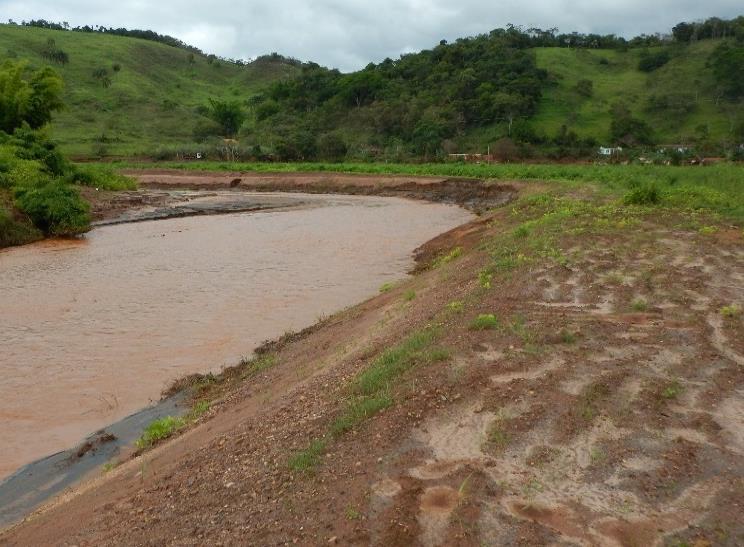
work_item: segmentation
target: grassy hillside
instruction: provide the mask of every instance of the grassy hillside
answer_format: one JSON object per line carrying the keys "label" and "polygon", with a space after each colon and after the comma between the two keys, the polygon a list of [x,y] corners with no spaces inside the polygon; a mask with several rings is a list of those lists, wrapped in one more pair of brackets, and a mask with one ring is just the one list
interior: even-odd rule
{"label": "grassy hillside", "polygon": [[[623,101],[635,117],[651,125],[655,143],[705,143],[710,153],[718,153],[733,141],[732,131],[744,122],[744,105],[722,98],[707,61],[721,39],[646,48],[592,49],[557,47],[513,48],[510,39],[498,34],[462,40],[347,75],[309,64],[302,67],[271,56],[242,67],[155,42],[106,34],[56,31],[41,28],[0,25],[0,58],[27,59],[33,68],[50,63],[42,55],[50,39],[69,56],[69,64],[53,64],[65,80],[65,110],[56,116],[50,130],[64,152],[78,156],[121,155],[152,155],[160,148],[195,151],[194,128],[208,122],[201,109],[210,98],[239,101],[250,114],[239,135],[245,159],[255,145],[281,159],[335,159],[404,161],[424,156],[431,159],[447,152],[481,152],[509,134],[509,121],[528,128],[534,137],[522,138],[516,131],[511,138],[536,143],[539,155],[560,156],[577,154],[577,147],[555,141],[562,127],[584,139],[578,154],[588,155],[600,144],[610,144],[611,106]],[[672,60],[650,73],[638,69],[643,52],[668,51]],[[575,87],[583,80],[591,81],[591,92],[582,94]],[[93,74],[104,69],[109,85]]]}
{"label": "grassy hillside", "polygon": [[[196,55],[190,63],[188,51],[145,40],[109,35],[66,32],[38,28],[0,25],[0,63],[8,58],[27,59],[33,68],[49,63],[41,56],[49,39],[53,39],[58,47],[69,55],[69,64],[53,65],[64,78],[66,87],[64,97],[67,108],[56,116],[50,131],[65,152],[77,155],[94,155],[103,148],[108,154],[139,154],[151,151],[164,143],[191,142],[194,125],[204,118],[194,110],[211,98],[231,99],[243,98],[275,79],[292,74],[297,68],[282,62],[264,61],[241,66],[220,62],[209,63],[205,56]],[[112,84],[107,88],[92,74],[99,69],[106,69]],[[120,65],[120,70],[115,73],[113,65]]]}
{"label": "grassy hillside", "polygon": [[[707,40],[678,48],[668,64],[650,73],[644,73],[637,68],[642,50],[632,49],[627,51],[554,48],[535,48],[538,66],[549,71],[555,80],[555,84],[546,88],[537,114],[532,121],[536,129],[550,135],[555,134],[564,124],[583,137],[593,137],[601,141],[606,139],[610,122],[610,105],[623,100],[636,115],[648,121],[654,127],[658,141],[670,143],[685,142],[695,137],[701,125],[707,127],[711,140],[723,139],[730,132],[730,121],[727,112],[716,104],[716,95],[711,73],[706,64],[709,55],[721,41]],[[681,93],[691,95],[696,106],[688,115],[680,116],[647,109],[652,96],[677,95]],[[593,96],[586,98],[576,92],[575,86],[582,78],[593,81]]]}

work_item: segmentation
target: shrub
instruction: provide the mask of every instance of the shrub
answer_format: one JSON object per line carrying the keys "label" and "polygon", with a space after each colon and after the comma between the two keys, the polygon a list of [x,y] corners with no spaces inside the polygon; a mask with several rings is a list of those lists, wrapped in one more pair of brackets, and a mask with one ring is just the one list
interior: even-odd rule
{"label": "shrub", "polygon": [[81,197],[77,190],[59,181],[52,181],[38,187],[25,187],[16,189],[15,202],[18,208],[29,216],[35,226],[47,235],[73,235],[82,233],[88,230],[90,221],[89,206]]}
{"label": "shrub", "polygon": [[649,205],[658,204],[661,200],[661,194],[658,188],[654,185],[641,185],[633,189],[624,196],[623,201],[625,205]]}
{"label": "shrub", "polygon": [[470,330],[491,330],[499,328],[500,322],[497,317],[493,314],[481,314],[471,322],[470,326]]}

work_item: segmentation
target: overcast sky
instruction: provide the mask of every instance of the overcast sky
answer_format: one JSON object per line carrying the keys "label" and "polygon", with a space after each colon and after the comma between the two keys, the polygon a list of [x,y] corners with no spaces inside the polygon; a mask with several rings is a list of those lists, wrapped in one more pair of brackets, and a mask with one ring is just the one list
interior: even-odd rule
{"label": "overcast sky", "polygon": [[227,57],[248,59],[264,53],[276,52],[348,71],[404,53],[432,47],[442,39],[451,40],[484,32],[511,23],[527,27],[558,28],[562,31],[613,33],[629,37],[639,34],[668,31],[677,22],[717,16],[730,17],[744,14],[744,3],[740,0],[525,0],[509,2],[501,0],[322,0],[244,1],[212,0],[121,0],[111,3],[98,0],[0,0],[0,18],[18,21],[41,18],[57,22],[68,21],[71,25],[98,24],[108,26],[147,29],[174,36],[207,52]]}

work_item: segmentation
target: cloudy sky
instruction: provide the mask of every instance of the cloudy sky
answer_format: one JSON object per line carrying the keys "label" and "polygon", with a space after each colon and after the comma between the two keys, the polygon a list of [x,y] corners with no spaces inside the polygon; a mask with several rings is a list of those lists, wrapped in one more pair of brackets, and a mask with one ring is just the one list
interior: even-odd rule
{"label": "cloudy sky", "polygon": [[122,0],[110,3],[97,0],[0,0],[0,17],[17,21],[42,18],[53,21],[68,21],[71,25],[98,24],[107,26],[148,29],[175,36],[208,52],[227,57],[248,59],[272,51],[347,71],[360,68],[370,62],[433,46],[441,40],[477,34],[511,23],[527,27],[558,28],[562,31],[613,33],[626,36],[669,30],[675,23],[714,16],[731,17],[744,14],[744,4],[739,0],[527,0],[509,2],[502,0],[284,0],[280,1],[176,0]]}

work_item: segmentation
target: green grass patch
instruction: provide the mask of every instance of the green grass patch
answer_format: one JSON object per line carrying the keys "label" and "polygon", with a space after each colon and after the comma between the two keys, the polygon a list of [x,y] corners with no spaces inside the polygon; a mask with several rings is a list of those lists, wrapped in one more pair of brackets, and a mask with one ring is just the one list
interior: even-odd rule
{"label": "green grass patch", "polygon": [[437,329],[428,328],[412,334],[397,346],[386,350],[365,370],[356,378],[353,388],[354,393],[364,396],[369,396],[390,388],[393,381],[408,370],[417,364],[440,359],[444,356],[440,353],[432,353],[429,349],[438,335]]}
{"label": "green grass patch", "polygon": [[311,442],[307,448],[296,453],[288,459],[288,467],[295,472],[308,472],[315,468],[321,461],[322,456],[326,449],[327,444],[325,440],[321,439],[316,439]]}
{"label": "green grass patch", "polygon": [[416,297],[416,293],[413,289],[405,291],[405,292],[403,296],[404,300],[409,302],[415,299]]}
{"label": "green grass patch", "polygon": [[684,389],[679,382],[675,380],[667,385],[661,392],[661,396],[663,399],[670,400],[676,399],[683,391]]}
{"label": "green grass patch", "polygon": [[137,447],[141,449],[145,449],[150,447],[162,440],[169,438],[178,430],[186,425],[186,420],[181,417],[168,416],[154,421],[146,427],[141,437],[136,442]]}
{"label": "green grass patch", "polygon": [[501,323],[499,319],[493,314],[480,314],[470,323],[469,328],[471,330],[492,330],[501,328]]}
{"label": "green grass patch", "polygon": [[720,314],[727,318],[733,318],[738,317],[742,315],[742,308],[736,304],[725,306],[720,309]]}
{"label": "green grass patch", "polygon": [[432,268],[438,268],[453,261],[462,255],[463,251],[462,247],[456,247],[448,253],[441,256],[434,260],[432,264]]}
{"label": "green grass patch", "polygon": [[387,282],[380,286],[379,291],[381,293],[385,293],[390,291],[395,287],[395,283],[389,282]]}
{"label": "green grass patch", "polygon": [[389,391],[383,391],[373,395],[353,397],[347,404],[344,412],[335,419],[331,425],[330,431],[333,436],[337,437],[354,428],[364,421],[370,418],[385,409],[390,407],[395,403]]}
{"label": "green grass patch", "polygon": [[642,298],[635,298],[631,303],[631,307],[633,311],[639,312],[643,312],[647,311],[649,306],[647,301]]}
{"label": "green grass patch", "polygon": [[269,354],[260,355],[250,359],[243,358],[240,363],[241,370],[240,379],[246,379],[256,375],[273,367],[277,364],[277,359],[276,355],[272,353],[267,353]]}

